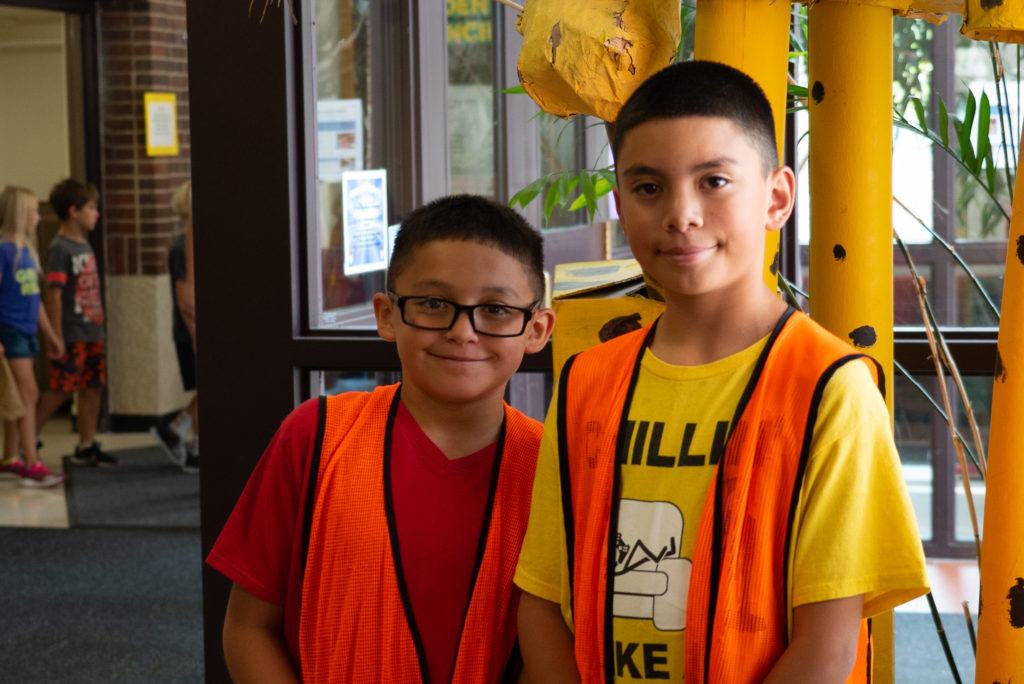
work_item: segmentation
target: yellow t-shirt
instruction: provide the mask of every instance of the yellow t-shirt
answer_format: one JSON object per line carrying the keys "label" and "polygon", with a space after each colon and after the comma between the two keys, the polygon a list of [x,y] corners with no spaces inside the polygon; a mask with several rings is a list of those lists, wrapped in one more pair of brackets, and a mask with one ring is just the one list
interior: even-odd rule
{"label": "yellow t-shirt", "polygon": [[[710,364],[693,367],[671,366],[645,351],[625,430],[631,431],[625,454],[621,454],[622,494],[619,511],[612,606],[614,671],[620,681],[668,677],[677,681],[683,678],[683,644],[689,575],[700,515],[738,403],[767,337],[750,348]],[[855,360],[838,369],[823,394],[795,521],[792,606],[865,593],[864,616],[876,614],[928,591],[923,551],[894,445],[886,407],[865,364]],[[529,524],[514,581],[525,591],[560,605],[567,624],[572,627],[559,476],[555,409],[557,397],[551,403],[540,450]]]}

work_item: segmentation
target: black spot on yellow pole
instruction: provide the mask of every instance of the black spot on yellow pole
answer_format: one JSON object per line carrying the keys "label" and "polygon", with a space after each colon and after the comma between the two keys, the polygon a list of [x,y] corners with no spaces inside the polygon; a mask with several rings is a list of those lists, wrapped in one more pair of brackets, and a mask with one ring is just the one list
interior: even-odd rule
{"label": "black spot on yellow pole", "polygon": [[[820,0],[808,5],[809,83],[813,84],[809,101],[809,180],[811,227],[809,258],[810,316],[838,336],[856,343],[880,363],[886,376],[886,399],[892,415],[893,340],[892,187],[892,8],[859,5],[833,0]],[[895,681],[892,612],[873,617],[874,651],[874,683],[889,684]],[[843,245],[845,260],[835,259],[834,245]]]}
{"label": "black spot on yellow pole", "polygon": [[1024,264],[1024,236],[1022,236],[1017,239],[1016,248],[1016,256],[1023,266]]}
{"label": "black spot on yellow pole", "polygon": [[864,325],[852,330],[848,335],[854,346],[860,348],[869,348],[875,345],[878,339],[877,334],[871,326]]}
{"label": "black spot on yellow pole", "polygon": [[[782,147],[784,143],[791,7],[789,0],[700,0],[697,4],[695,32],[695,58],[728,64],[750,75],[763,89],[772,107],[780,160],[783,156]],[[777,288],[777,264],[772,268],[779,245],[779,231],[766,232],[763,272],[764,280],[774,292]]]}
{"label": "black spot on yellow pole", "polygon": [[1010,626],[1016,629],[1024,629],[1024,578],[1017,577],[1014,586],[1011,587],[1006,597],[1009,601],[1009,605],[1008,609]]}
{"label": "black spot on yellow pole", "polygon": [[840,244],[836,244],[833,248],[833,258],[838,261],[844,261],[846,258],[846,251],[844,247]]}
{"label": "black spot on yellow pole", "polygon": [[825,90],[823,85],[820,81],[816,81],[813,85],[811,91],[811,95],[815,102],[815,103],[819,104],[824,100]]}
{"label": "black spot on yellow pole", "polygon": [[605,342],[616,337],[641,328],[641,315],[638,313],[633,313],[628,315],[615,317],[606,322],[600,329],[598,335],[601,342]]}

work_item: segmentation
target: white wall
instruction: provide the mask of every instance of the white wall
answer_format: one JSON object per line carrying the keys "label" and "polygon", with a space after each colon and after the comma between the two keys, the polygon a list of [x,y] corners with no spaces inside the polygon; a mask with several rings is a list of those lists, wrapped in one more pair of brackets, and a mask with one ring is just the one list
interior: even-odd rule
{"label": "white wall", "polygon": [[0,186],[9,184],[30,187],[42,200],[47,197],[52,186],[59,180],[70,175],[70,168],[64,14],[57,12],[0,7],[0,132]]}

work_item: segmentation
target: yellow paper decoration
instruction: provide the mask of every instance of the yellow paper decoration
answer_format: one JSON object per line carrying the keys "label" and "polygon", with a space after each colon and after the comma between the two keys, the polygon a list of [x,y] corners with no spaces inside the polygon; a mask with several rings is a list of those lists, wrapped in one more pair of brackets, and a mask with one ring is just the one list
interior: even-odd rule
{"label": "yellow paper decoration", "polygon": [[586,114],[614,122],[622,104],[647,77],[671,63],[675,55],[681,32],[680,16],[681,0],[527,0],[516,26],[524,38],[518,61],[519,79],[525,90],[544,111],[562,117]]}
{"label": "yellow paper decoration", "polygon": [[977,40],[1005,42],[1024,43],[1024,4],[1019,0],[967,0],[965,21],[962,30],[963,35]]}

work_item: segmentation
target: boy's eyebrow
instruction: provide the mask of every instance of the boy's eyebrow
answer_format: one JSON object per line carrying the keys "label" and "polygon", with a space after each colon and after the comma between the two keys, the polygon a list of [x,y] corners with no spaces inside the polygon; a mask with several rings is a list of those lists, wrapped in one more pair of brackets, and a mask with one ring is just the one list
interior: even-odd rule
{"label": "boy's eyebrow", "polygon": [[[695,164],[689,169],[690,173],[695,173],[737,164],[736,160],[727,156],[721,156]],[[664,171],[658,168],[644,164],[635,164],[622,171],[622,176],[627,177],[641,175],[665,175]]]}
{"label": "boy's eyebrow", "polygon": [[[437,288],[442,290],[451,289],[452,285],[448,282],[434,279],[426,279],[414,283],[410,286],[413,290],[427,288]],[[512,288],[507,286],[495,285],[483,287],[483,294],[489,296],[500,295],[513,296],[518,293]]]}

